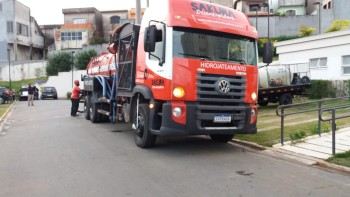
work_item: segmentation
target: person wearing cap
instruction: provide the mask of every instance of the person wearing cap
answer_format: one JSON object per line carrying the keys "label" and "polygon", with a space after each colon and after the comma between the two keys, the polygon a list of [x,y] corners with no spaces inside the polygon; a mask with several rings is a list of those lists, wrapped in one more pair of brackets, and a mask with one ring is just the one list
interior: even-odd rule
{"label": "person wearing cap", "polygon": [[79,115],[78,112],[79,103],[80,97],[79,98],[80,91],[79,84],[79,80],[75,80],[74,82],[74,86],[72,90],[71,99],[72,106],[71,107],[71,116],[74,117],[78,116]]}
{"label": "person wearing cap", "polygon": [[28,83],[28,106],[34,106],[33,102],[34,96],[34,91],[35,91],[33,86],[31,86],[31,83]]}

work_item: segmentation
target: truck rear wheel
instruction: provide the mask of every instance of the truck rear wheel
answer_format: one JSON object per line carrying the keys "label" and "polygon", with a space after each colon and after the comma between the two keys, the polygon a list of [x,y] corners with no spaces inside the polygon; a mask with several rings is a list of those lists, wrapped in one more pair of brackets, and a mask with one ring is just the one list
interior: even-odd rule
{"label": "truck rear wheel", "polygon": [[280,97],[280,99],[279,104],[281,105],[285,105],[292,104],[292,95],[290,93],[286,93],[284,94]]}
{"label": "truck rear wheel", "polygon": [[214,141],[226,143],[231,140],[234,136],[233,134],[227,134],[221,135],[217,134],[213,134],[211,135],[210,136],[213,141]]}
{"label": "truck rear wheel", "polygon": [[136,145],[142,148],[146,148],[153,147],[155,144],[157,136],[150,133],[148,122],[149,122],[149,111],[148,104],[140,104],[139,107],[138,113],[136,113],[136,109],[134,115],[133,124],[135,125],[134,132],[134,138]]}
{"label": "truck rear wheel", "polygon": [[84,115],[86,120],[90,120],[90,104],[91,106],[90,100],[91,100],[90,96],[85,96],[84,107]]}

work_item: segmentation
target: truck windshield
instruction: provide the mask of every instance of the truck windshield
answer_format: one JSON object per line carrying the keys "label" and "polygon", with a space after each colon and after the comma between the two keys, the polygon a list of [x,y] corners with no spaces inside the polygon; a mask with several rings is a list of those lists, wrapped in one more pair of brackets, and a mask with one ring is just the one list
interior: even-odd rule
{"label": "truck windshield", "polygon": [[174,28],[173,41],[173,52],[175,57],[181,57],[186,58],[207,60],[252,65],[257,66],[257,56],[255,43],[255,39],[234,35],[224,33],[201,30],[180,28]]}

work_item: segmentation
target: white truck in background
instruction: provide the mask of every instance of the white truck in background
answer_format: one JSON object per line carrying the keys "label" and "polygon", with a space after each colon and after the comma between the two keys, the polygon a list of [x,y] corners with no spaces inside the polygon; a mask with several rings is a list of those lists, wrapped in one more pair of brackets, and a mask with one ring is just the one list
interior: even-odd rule
{"label": "white truck in background", "polygon": [[295,95],[301,95],[305,94],[305,90],[311,87],[311,81],[309,65],[308,63],[288,64],[280,64],[277,62],[273,62],[267,66],[265,65],[259,65],[259,79],[258,102],[259,106],[265,106],[269,103],[278,103],[282,105],[292,104],[292,100]]}

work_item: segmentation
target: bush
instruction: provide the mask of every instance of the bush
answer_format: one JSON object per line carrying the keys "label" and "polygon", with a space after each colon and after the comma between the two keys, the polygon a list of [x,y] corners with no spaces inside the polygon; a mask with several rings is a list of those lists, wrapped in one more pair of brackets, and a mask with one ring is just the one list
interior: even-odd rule
{"label": "bush", "polygon": [[336,97],[336,92],[334,87],[333,86],[331,81],[323,80],[311,80],[311,88],[309,89],[310,93],[310,98],[313,99],[319,99],[331,97],[333,98]]}
{"label": "bush", "polygon": [[350,24],[350,20],[334,20],[334,21],[331,26],[331,27],[326,30],[326,33],[330,32],[341,31],[339,30],[344,30],[348,29],[348,28]]}
{"label": "bush", "polygon": [[313,34],[316,29],[316,28],[309,27],[304,25],[301,25],[299,29],[299,33],[300,37],[305,37],[313,35]]}
{"label": "bush", "polygon": [[94,57],[98,54],[97,53],[94,49],[91,49],[91,50],[80,52],[75,55],[75,59],[74,66],[79,70],[85,70],[92,57]]}
{"label": "bush", "polygon": [[67,99],[70,99],[71,97],[72,92],[71,94],[71,92],[67,92],[66,95]]}
{"label": "bush", "polygon": [[46,68],[46,72],[48,76],[51,76],[58,75],[58,72],[66,72],[71,70],[72,65],[73,61],[71,56],[70,53],[64,52],[60,52],[56,54],[54,54],[48,57],[48,63]]}
{"label": "bush", "polygon": [[289,136],[291,140],[292,144],[295,144],[303,141],[303,138],[307,137],[306,136],[306,131],[302,130],[298,131],[294,133],[290,133]]}
{"label": "bush", "polygon": [[89,43],[90,45],[94,45],[99,44],[107,43],[109,42],[102,37],[97,36],[93,36],[90,40]]}

